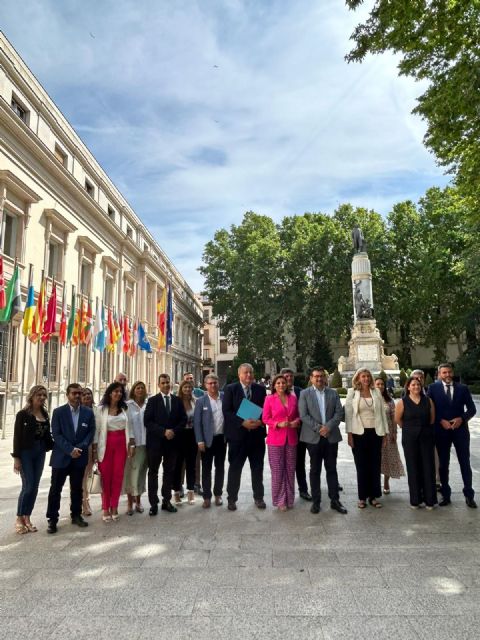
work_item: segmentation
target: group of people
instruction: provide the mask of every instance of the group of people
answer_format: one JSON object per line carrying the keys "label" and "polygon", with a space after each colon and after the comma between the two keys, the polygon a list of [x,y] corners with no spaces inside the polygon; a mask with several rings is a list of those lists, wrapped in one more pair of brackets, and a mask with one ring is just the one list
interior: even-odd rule
{"label": "group of people", "polygon": [[[159,508],[172,514],[183,501],[183,478],[185,474],[188,504],[194,504],[201,457],[201,482],[203,486],[203,509],[222,505],[226,457],[228,446],[227,508],[236,511],[243,467],[249,459],[254,503],[258,509],[265,509],[263,474],[266,444],[271,472],[272,505],[282,512],[294,507],[296,475],[300,497],[311,502],[311,512],[316,515],[321,509],[321,470],[324,463],[330,507],[342,515],[348,512],[340,500],[341,487],[337,471],[338,444],[342,439],[340,423],[345,422],[348,444],[352,449],[357,474],[358,508],[382,508],[381,474],[384,478],[383,494],[390,493],[389,479],[405,475],[397,446],[397,424],[402,430],[402,443],[406,463],[411,507],[433,509],[437,502],[435,455],[437,451],[442,507],[450,504],[449,465],[451,445],[455,446],[462,474],[466,506],[476,509],[470,464],[468,420],[476,414],[475,406],[467,387],[453,381],[453,369],[449,363],[438,366],[438,380],[425,390],[422,372],[414,372],[406,383],[403,397],[395,404],[382,380],[363,367],[355,373],[343,408],[338,393],[328,386],[327,373],[323,367],[313,367],[306,390],[294,385],[294,372],[286,367],[272,379],[270,396],[265,386],[255,382],[252,365],[245,363],[238,368],[238,381],[220,391],[218,377],[211,373],[204,378],[205,392],[194,386],[192,374],[187,373],[174,396],[168,374],[159,375],[159,393],[148,398],[146,384],[137,380],[126,395],[126,376],[120,373],[107,388],[98,407],[94,407],[92,391],[74,382],[66,387],[67,403],[53,410],[51,422],[46,408],[47,390],[39,384],[31,388],[25,407],[16,415],[13,444],[14,471],[21,474],[22,487],[18,501],[16,530],[19,535],[38,530],[30,521],[47,452],[51,450],[51,480],[47,507],[48,533],[57,532],[62,487],[69,476],[71,523],[80,527],[89,526],[84,516],[91,515],[88,491],[96,466],[101,476],[102,520],[106,523],[118,521],[120,496],[127,493],[127,515],[145,511],[140,499],[147,485],[150,516],[157,516]],[[310,493],[306,476],[306,451],[310,458]],[[158,495],[160,464],[163,468],[161,502]]]}

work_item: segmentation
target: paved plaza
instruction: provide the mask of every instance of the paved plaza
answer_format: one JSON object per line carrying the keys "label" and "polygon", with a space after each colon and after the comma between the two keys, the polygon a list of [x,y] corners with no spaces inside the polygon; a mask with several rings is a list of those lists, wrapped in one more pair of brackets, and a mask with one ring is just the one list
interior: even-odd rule
{"label": "paved plaza", "polygon": [[[99,496],[92,497],[93,514],[85,531],[71,526],[65,489],[58,534],[47,536],[45,514],[50,469],[46,467],[32,520],[41,530],[22,536],[14,534],[15,508],[21,480],[12,471],[10,436],[0,444],[0,638],[99,639],[176,639],[329,638],[408,639],[478,638],[480,634],[480,511],[465,507],[456,457],[452,455],[453,505],[431,512],[409,509],[406,478],[391,482],[392,494],[384,498],[384,509],[357,510],[355,472],[351,453],[344,441],[339,449],[339,476],[344,488],[342,499],[349,512],[345,517],[331,510],[326,499],[318,516],[310,514],[308,504],[298,499],[291,512],[261,511],[253,506],[248,473],[244,473],[239,509],[232,514],[225,507],[202,510],[200,498],[195,506],[183,505],[177,514],[161,512],[154,519],[147,514],[123,515],[118,523],[103,524]],[[480,419],[471,422],[474,485],[480,491]],[[266,462],[266,499],[270,506],[270,476]]]}

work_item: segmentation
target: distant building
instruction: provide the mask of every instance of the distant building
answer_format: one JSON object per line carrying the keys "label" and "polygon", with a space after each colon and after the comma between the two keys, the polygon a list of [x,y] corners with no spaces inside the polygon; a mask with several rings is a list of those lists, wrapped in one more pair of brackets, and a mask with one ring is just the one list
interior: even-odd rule
{"label": "distant building", "polygon": [[238,353],[238,349],[237,345],[229,343],[225,336],[222,335],[219,326],[218,318],[212,315],[212,306],[206,296],[196,296],[203,307],[203,318],[204,322],[203,331],[203,377],[209,373],[214,372],[219,376],[220,385],[221,387],[227,382],[227,376],[231,371],[232,364]]}

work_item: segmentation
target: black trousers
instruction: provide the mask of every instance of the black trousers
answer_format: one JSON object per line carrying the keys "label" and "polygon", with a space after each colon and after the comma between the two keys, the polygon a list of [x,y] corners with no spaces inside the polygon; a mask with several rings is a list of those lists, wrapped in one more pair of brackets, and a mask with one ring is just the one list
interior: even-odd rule
{"label": "black trousers", "polygon": [[435,461],[434,452],[435,446],[433,426],[413,427],[404,426],[402,430],[402,444],[404,451],[406,464],[411,505],[417,506],[424,501],[427,506],[433,506],[437,501],[435,473]]}
{"label": "black trousers", "polygon": [[241,440],[237,441],[230,441],[228,444],[228,456],[229,466],[227,484],[227,494],[229,503],[238,501],[238,493],[240,488],[242,469],[248,457],[250,465],[253,494],[255,500],[263,499],[264,495],[263,473],[265,450],[265,440],[262,433],[258,434],[253,430],[245,434]]}
{"label": "black trousers", "polygon": [[210,500],[212,496],[212,470],[213,460],[215,463],[215,468],[213,496],[221,496],[223,491],[225,461],[226,455],[226,445],[223,434],[213,436],[212,445],[205,450],[202,454],[202,477],[203,497]]}
{"label": "black trousers", "polygon": [[173,483],[173,478],[177,456],[177,452],[175,444],[175,439],[169,441],[164,438],[156,442],[147,443],[148,483],[148,495],[150,506],[158,505],[159,501],[158,494],[158,476],[160,464],[163,460],[163,466],[162,497],[164,502],[170,502],[171,498]]}
{"label": "black trousers", "polygon": [[296,476],[298,487],[299,493],[308,493],[308,486],[306,476],[306,457],[307,445],[305,442],[299,441],[297,445],[296,470]]}
{"label": "black trousers", "polygon": [[338,478],[336,466],[338,447],[338,443],[330,444],[327,438],[321,437],[317,444],[307,444],[307,448],[310,456],[310,484],[313,503],[319,506],[321,501],[321,482],[322,460],[325,465],[328,493],[330,500],[339,500],[338,483]]}
{"label": "black trousers", "polygon": [[435,426],[435,442],[439,458],[439,470],[440,480],[442,487],[442,494],[444,498],[450,499],[451,493],[451,488],[449,484],[449,472],[450,454],[452,443],[455,448],[457,457],[460,467],[464,486],[463,491],[465,497],[469,498],[473,498],[475,494],[472,485],[472,471],[470,461],[470,433],[468,427],[463,423],[458,429],[450,430],[446,430],[439,426]]}
{"label": "black trousers", "polygon": [[383,438],[377,435],[374,428],[367,428],[362,435],[353,434],[353,453],[357,474],[358,496],[359,500],[375,499],[381,496],[381,478],[380,474],[381,464],[381,455]]}
{"label": "black trousers", "polygon": [[184,428],[175,438],[175,442],[177,453],[173,479],[173,487],[174,491],[180,491],[182,486],[182,478],[183,464],[185,468],[187,490],[194,491],[196,468],[196,462],[198,447],[196,442],[195,435],[193,428]]}
{"label": "black trousers", "polygon": [[82,495],[83,491],[82,487],[84,474],[86,465],[79,465],[73,459],[66,468],[52,468],[51,483],[49,492],[46,517],[53,522],[58,523],[62,489],[68,475],[70,479],[70,510],[72,518],[80,516],[82,511]]}

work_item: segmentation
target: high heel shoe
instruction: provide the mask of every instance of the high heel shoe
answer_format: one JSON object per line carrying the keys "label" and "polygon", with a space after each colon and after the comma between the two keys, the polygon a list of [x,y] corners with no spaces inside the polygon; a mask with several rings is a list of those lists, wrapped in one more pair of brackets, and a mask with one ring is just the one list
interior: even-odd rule
{"label": "high heel shoe", "polygon": [[37,532],[38,530],[39,529],[30,522],[25,522],[25,527],[27,528],[28,532]]}
{"label": "high heel shoe", "polygon": [[82,515],[85,516],[90,516],[92,515],[92,511],[88,499],[86,499],[82,501]]}
{"label": "high heel shoe", "polygon": [[176,505],[180,505],[182,504],[182,500],[181,495],[179,491],[175,491],[174,494],[174,501]]}
{"label": "high heel shoe", "polygon": [[26,534],[30,531],[29,530],[26,525],[25,523],[17,522],[15,524],[15,529],[16,533],[21,535]]}
{"label": "high heel shoe", "polygon": [[187,491],[187,500],[189,505],[191,505],[195,504],[195,495],[194,491],[189,491],[191,490]]}

